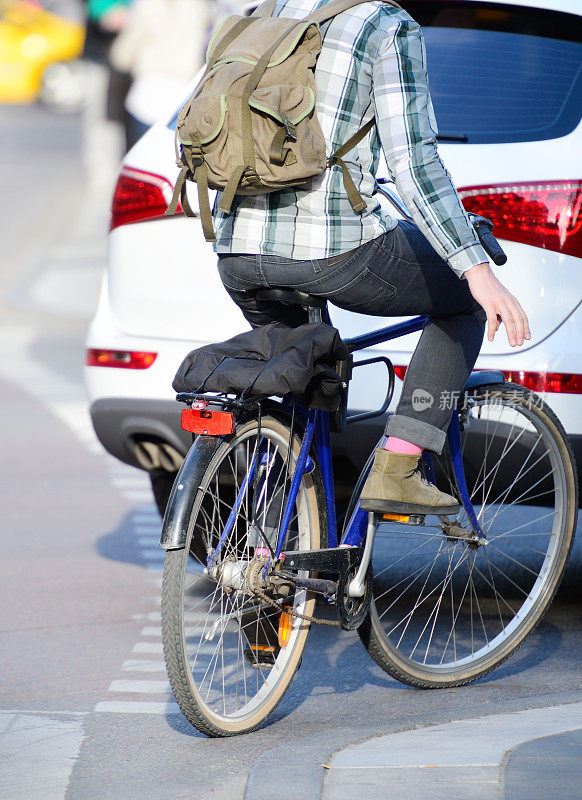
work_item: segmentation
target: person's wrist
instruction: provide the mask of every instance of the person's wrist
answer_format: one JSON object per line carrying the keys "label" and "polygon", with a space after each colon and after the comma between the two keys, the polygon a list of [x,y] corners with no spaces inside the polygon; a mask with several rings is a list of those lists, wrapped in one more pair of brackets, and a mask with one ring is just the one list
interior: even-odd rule
{"label": "person's wrist", "polygon": [[482,262],[466,270],[463,275],[465,279],[470,281],[471,279],[476,277],[485,275],[491,273],[491,268],[489,262]]}

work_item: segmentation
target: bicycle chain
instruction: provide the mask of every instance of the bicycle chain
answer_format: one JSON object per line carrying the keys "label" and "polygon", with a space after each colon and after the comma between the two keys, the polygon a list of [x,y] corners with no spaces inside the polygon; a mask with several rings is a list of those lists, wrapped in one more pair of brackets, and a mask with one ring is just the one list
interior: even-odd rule
{"label": "bicycle chain", "polygon": [[[261,599],[268,604],[277,609],[282,613],[286,613],[303,620],[319,624],[330,626],[340,626],[340,620],[329,620],[321,618],[317,618],[312,616],[303,614],[294,610],[290,607],[286,608],[271,598],[260,588],[259,583],[261,570],[257,570],[254,575],[252,589],[257,595]],[[268,563],[268,558],[263,558],[265,565]]]}

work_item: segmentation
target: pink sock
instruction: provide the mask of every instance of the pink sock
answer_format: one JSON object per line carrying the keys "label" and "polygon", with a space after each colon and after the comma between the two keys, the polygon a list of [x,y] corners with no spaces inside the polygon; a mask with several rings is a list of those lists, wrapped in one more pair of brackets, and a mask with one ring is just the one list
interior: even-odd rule
{"label": "pink sock", "polygon": [[423,448],[416,445],[405,440],[390,436],[387,439],[384,445],[384,449],[397,453],[412,455],[419,455],[423,452]]}

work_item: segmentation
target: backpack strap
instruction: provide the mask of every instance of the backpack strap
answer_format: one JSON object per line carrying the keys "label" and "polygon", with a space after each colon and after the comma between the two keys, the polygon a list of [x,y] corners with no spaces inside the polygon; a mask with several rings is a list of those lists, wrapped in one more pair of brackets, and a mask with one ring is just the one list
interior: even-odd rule
{"label": "backpack strap", "polygon": [[290,25],[286,27],[284,31],[261,57],[250,74],[242,94],[242,133],[244,158],[246,165],[255,168],[255,155],[252,131],[252,120],[249,102],[251,93],[255,90],[268,67],[271,57],[279,46],[292,31],[296,27],[301,26],[305,27],[305,21],[299,20],[293,20]]}
{"label": "backpack strap", "polygon": [[257,21],[252,15],[238,20],[228,33],[219,40],[213,50],[211,60],[208,61],[205,74],[206,74],[213,68],[220,57],[226,49],[252,22]]}
{"label": "backpack strap", "polygon": [[350,202],[355,213],[361,213],[366,209],[367,205],[356,188],[343,157],[361,141],[365,138],[375,125],[375,117],[373,117],[364,125],[342,145],[332,153],[328,160],[328,167],[332,166],[336,164],[341,167],[344,186]]}
{"label": "backpack strap", "polygon": [[[370,2],[370,0],[332,0],[332,2],[327,3],[304,18],[320,23],[326,21],[348,9],[364,2]],[[265,17],[272,16],[277,4],[278,0],[266,0],[257,7],[251,16],[255,17]],[[394,0],[382,0],[383,4],[401,8]]]}
{"label": "backpack strap", "polygon": [[[370,2],[370,0],[332,0],[332,2],[327,3],[312,12],[305,18],[320,24],[355,6],[359,5],[366,2]],[[382,0],[382,4],[392,6],[400,9],[402,7],[392,0]]]}
{"label": "backpack strap", "polygon": [[266,1],[258,5],[250,16],[254,17],[265,17],[272,16],[278,1],[279,0],[266,0]]}

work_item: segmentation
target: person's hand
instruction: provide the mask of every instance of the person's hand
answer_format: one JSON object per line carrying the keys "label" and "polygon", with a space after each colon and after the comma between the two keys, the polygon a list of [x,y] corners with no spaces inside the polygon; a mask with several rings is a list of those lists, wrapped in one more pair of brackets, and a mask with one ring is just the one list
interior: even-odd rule
{"label": "person's hand", "polygon": [[531,338],[527,316],[518,301],[503,285],[496,277],[488,263],[484,262],[471,268],[464,273],[473,297],[483,308],[486,313],[488,328],[487,335],[489,341],[493,341],[494,337],[502,321],[505,326],[509,343],[512,347],[522,344]]}

